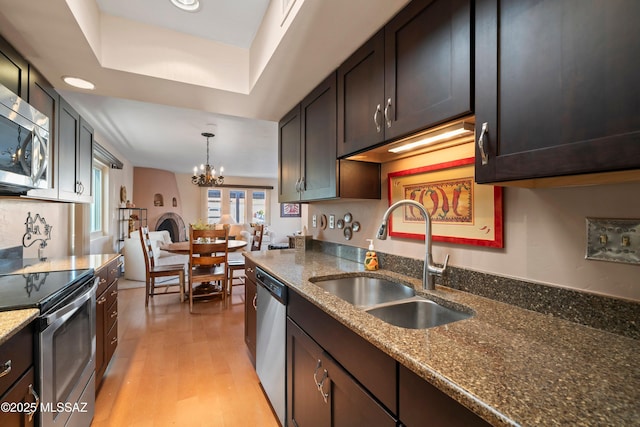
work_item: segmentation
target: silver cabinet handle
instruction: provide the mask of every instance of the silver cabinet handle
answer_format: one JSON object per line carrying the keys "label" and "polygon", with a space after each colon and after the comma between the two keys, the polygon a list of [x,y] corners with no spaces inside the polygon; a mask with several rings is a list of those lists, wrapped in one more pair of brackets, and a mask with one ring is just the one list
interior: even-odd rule
{"label": "silver cabinet handle", "polygon": [[97,300],[97,305],[100,305],[106,302],[107,300],[108,299],[104,296],[101,297],[101,298]]}
{"label": "silver cabinet handle", "polygon": [[296,181],[295,188],[296,192],[300,192],[300,179],[299,177]]}
{"label": "silver cabinet handle", "polygon": [[376,127],[377,133],[380,133],[382,129],[378,119],[379,113],[383,112],[382,111],[381,106],[382,105],[378,104],[374,113],[373,117],[374,123]]}
{"label": "silver cabinet handle", "polygon": [[300,180],[300,192],[304,192],[306,189],[305,178],[303,175]]}
{"label": "silver cabinet handle", "polygon": [[35,401],[34,410],[28,414],[28,418],[29,422],[32,421],[33,417],[34,416],[36,412],[38,407],[39,407],[40,399],[38,395],[34,389],[32,384],[30,384],[28,388],[29,393],[35,398]]}
{"label": "silver cabinet handle", "polygon": [[1,366],[0,378],[5,376],[11,372],[12,366],[12,361],[13,360],[9,359]]}
{"label": "silver cabinet handle", "polygon": [[391,107],[392,102],[391,98],[388,98],[387,101],[384,111],[384,114],[387,127],[389,128],[392,126],[392,122],[389,116],[389,110]]}
{"label": "silver cabinet handle", "polygon": [[487,165],[488,163],[488,157],[485,151],[484,146],[485,135],[489,133],[489,131],[488,122],[484,122],[481,128],[481,132],[477,143],[480,151],[481,157],[481,164],[483,165]]}
{"label": "silver cabinet handle", "polygon": [[328,371],[324,368],[322,378],[318,381],[317,375],[319,370],[322,366],[322,360],[318,358],[316,367],[313,376],[316,387],[322,396],[325,403],[328,403],[328,398],[329,394],[324,392],[324,383],[328,376]]}
{"label": "silver cabinet handle", "polygon": [[323,371],[323,376],[318,386],[318,389],[325,403],[328,403],[328,399],[329,393],[325,393],[324,390],[324,383],[327,378],[328,380],[328,372],[325,368]]}
{"label": "silver cabinet handle", "polygon": [[254,309],[257,310],[257,294],[255,294],[253,298],[252,304]]}

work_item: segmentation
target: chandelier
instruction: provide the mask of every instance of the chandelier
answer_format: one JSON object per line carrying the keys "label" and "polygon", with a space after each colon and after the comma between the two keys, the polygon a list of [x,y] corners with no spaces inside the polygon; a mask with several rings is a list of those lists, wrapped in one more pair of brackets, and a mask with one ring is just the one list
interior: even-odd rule
{"label": "chandelier", "polygon": [[221,186],[224,182],[223,167],[220,168],[220,175],[216,177],[216,171],[209,163],[209,138],[214,137],[214,133],[204,132],[201,135],[207,138],[207,144],[206,165],[200,165],[200,172],[198,175],[198,166],[194,167],[194,173],[192,177],[192,184],[204,187]]}

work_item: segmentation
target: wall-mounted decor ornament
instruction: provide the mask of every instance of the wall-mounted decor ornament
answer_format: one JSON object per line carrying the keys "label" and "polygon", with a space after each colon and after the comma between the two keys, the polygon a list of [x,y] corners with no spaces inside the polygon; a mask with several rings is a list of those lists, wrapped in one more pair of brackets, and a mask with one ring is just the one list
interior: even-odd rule
{"label": "wall-mounted decor ornament", "polygon": [[51,239],[51,234],[52,226],[47,224],[44,218],[37,213],[35,217],[31,217],[30,211],[25,222],[26,230],[22,240],[23,247],[27,248],[32,246],[36,242],[40,242],[40,245],[38,249],[38,257],[41,261],[46,259],[43,254],[43,250],[47,245],[47,241]]}

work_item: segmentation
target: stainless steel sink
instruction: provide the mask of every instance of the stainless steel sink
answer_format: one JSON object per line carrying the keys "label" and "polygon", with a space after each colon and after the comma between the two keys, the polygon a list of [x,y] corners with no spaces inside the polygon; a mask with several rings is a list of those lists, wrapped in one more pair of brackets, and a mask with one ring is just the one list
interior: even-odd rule
{"label": "stainless steel sink", "polygon": [[407,301],[402,301],[391,304],[375,307],[365,310],[371,314],[386,322],[396,326],[412,329],[421,329],[430,328],[465,319],[471,317],[471,314],[466,313],[448,308],[427,299],[420,298]]}
{"label": "stainless steel sink", "polygon": [[352,277],[315,281],[314,283],[321,288],[334,295],[360,308],[364,308],[390,302],[409,298],[415,296],[415,291],[410,287],[402,284],[379,278],[359,276],[352,276]]}

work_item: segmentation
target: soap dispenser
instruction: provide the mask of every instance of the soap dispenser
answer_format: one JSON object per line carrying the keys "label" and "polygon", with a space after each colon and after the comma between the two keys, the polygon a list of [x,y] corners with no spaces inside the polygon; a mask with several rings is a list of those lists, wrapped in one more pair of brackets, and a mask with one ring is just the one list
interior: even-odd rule
{"label": "soap dispenser", "polygon": [[366,239],[369,243],[368,251],[366,253],[364,262],[364,266],[366,270],[378,270],[379,265],[377,255],[374,249],[373,239]]}

